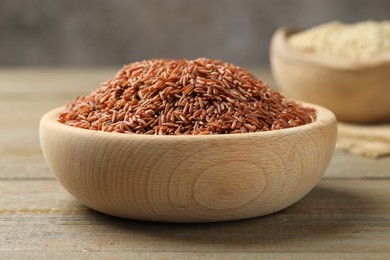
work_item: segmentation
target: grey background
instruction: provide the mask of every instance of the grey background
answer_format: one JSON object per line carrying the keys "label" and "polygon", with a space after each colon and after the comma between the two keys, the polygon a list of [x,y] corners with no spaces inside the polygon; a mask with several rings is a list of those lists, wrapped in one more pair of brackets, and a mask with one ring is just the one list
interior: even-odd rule
{"label": "grey background", "polygon": [[333,20],[348,22],[355,22],[370,19],[381,20],[390,19],[390,0],[297,0],[293,1],[271,0],[200,0],[196,1],[174,0],[11,0],[0,0],[0,66],[95,66],[120,65],[133,61],[151,58],[185,58],[208,57],[236,63],[242,66],[266,66],[268,62],[268,49],[271,36],[278,27],[287,25],[294,27],[305,28]]}

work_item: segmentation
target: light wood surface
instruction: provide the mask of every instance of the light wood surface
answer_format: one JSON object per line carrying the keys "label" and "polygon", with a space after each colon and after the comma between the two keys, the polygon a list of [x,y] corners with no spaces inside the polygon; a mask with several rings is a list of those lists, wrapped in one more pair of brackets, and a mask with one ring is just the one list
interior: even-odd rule
{"label": "light wood surface", "polygon": [[300,100],[317,104],[324,106],[332,110],[336,115],[339,120],[348,122],[361,123],[365,123],[390,122],[390,55],[384,55],[377,58],[372,58],[359,61],[345,60],[318,57],[315,55],[303,52],[295,49],[289,45],[288,36],[297,31],[284,28],[280,28],[273,36],[271,47],[271,63],[276,81],[280,84],[281,90],[287,95]]}
{"label": "light wood surface", "polygon": [[[204,224],[168,224],[125,220],[98,213],[83,206],[63,189],[45,163],[39,144],[38,129],[40,117],[49,110],[63,105],[75,96],[87,93],[95,88],[99,82],[108,78],[116,69],[0,69],[0,259],[76,259],[126,259],[130,258],[145,259],[249,259],[257,258],[268,259],[386,259],[390,257],[390,157],[374,160],[336,152],[321,182],[299,202],[277,213],[247,220]],[[269,73],[264,70],[253,71],[274,87]]]}

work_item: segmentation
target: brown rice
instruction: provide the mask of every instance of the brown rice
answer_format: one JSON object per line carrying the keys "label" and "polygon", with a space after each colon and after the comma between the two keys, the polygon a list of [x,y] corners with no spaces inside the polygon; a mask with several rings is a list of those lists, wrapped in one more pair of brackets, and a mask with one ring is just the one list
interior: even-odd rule
{"label": "brown rice", "polygon": [[69,126],[111,132],[160,135],[189,134],[195,135],[241,133],[265,131],[287,128],[308,124],[315,120],[315,109],[303,107],[280,94],[271,90],[268,86],[245,70],[234,65],[215,60],[202,58],[194,60],[147,60],[126,65],[111,79],[89,95],[77,98],[66,106],[66,110],[59,115],[58,121]]}

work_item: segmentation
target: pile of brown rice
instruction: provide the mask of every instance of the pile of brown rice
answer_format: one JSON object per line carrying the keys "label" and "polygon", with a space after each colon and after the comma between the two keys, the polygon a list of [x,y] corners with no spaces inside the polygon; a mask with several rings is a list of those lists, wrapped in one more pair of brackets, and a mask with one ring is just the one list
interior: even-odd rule
{"label": "pile of brown rice", "polygon": [[89,95],[77,98],[67,105],[65,111],[59,115],[58,121],[66,125],[93,130],[124,133],[169,135],[178,134],[221,134],[254,132],[274,130],[304,125],[315,121],[315,109],[303,107],[294,102],[287,99],[279,93],[273,91],[264,83],[245,70],[234,65],[215,60],[202,58],[194,60],[147,60],[126,65],[111,79]]}

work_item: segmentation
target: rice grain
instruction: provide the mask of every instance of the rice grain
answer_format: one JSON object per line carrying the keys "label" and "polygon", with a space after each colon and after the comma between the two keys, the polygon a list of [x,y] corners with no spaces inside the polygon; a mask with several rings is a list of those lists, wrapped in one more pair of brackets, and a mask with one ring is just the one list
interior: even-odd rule
{"label": "rice grain", "polygon": [[79,97],[67,105],[65,110],[58,116],[58,121],[70,126],[94,130],[132,134],[177,135],[185,134],[200,135],[241,133],[267,131],[299,126],[314,122],[316,117],[314,109],[304,107],[271,90],[267,85],[242,68],[221,61],[202,58],[194,60],[147,60],[126,65],[110,80],[101,84],[101,87],[87,96]]}

